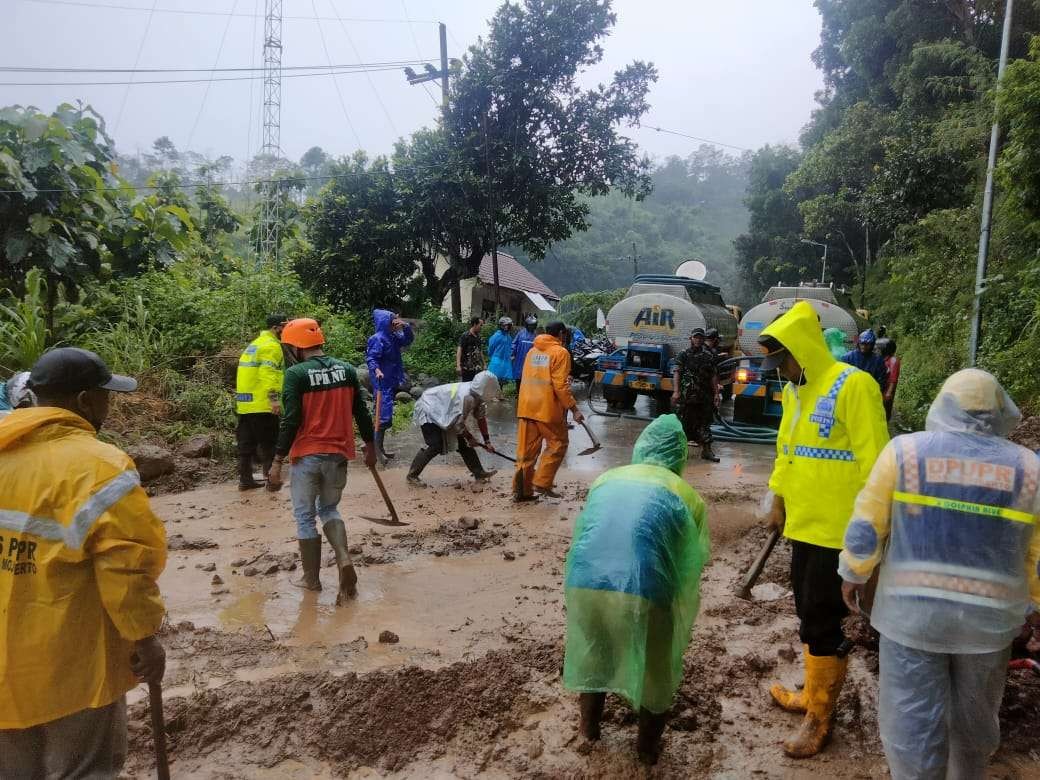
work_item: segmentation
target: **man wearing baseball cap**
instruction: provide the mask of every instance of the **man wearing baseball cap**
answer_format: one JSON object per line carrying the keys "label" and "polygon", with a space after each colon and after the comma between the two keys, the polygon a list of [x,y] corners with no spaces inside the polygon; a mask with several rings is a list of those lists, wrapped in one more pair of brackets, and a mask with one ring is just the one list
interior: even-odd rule
{"label": "man wearing baseball cap", "polygon": [[159,682],[164,674],[165,654],[156,636],[166,612],[156,583],[167,559],[164,525],[152,512],[132,460],[120,450],[95,438],[108,413],[110,392],[132,392],[138,385],[133,378],[113,374],[95,353],[75,348],[59,348],[42,355],[30,372],[29,384],[39,406],[13,410],[0,425],[0,612],[6,616],[0,648],[0,777],[115,777],[127,756],[125,693],[141,681]]}

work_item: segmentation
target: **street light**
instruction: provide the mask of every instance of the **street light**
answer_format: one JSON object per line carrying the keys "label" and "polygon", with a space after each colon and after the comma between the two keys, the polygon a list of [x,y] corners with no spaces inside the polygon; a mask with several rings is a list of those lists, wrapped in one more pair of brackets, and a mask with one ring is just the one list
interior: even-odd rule
{"label": "street light", "polygon": [[800,243],[817,246],[823,248],[821,277],[820,282],[821,284],[825,283],[825,279],[827,258],[828,245],[807,239],[800,239]]}

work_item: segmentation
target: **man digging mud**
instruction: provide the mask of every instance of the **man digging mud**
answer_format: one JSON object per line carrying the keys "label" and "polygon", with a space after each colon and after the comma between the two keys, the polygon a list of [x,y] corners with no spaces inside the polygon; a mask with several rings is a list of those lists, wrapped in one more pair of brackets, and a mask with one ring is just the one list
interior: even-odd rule
{"label": "man digging mud", "polygon": [[364,444],[364,463],[371,468],[376,462],[373,422],[362,395],[355,367],[324,354],[324,334],[314,319],[296,319],[287,323],[280,337],[298,362],[285,372],[282,400],[283,413],[274,460],[268,479],[268,490],[278,490],[282,485],[282,464],[287,455],[292,463],[291,495],[304,576],[292,584],[308,590],[320,591],[321,538],[316,529],[316,516],[321,518],[325,535],[334,551],[339,575],[338,604],[356,595],[357,577],[348,550],[346,529],[338,508],[347,477],[347,462],[355,457],[355,422]]}
{"label": "man digging mud", "polygon": [[417,452],[407,475],[408,484],[424,487],[421,477],[422,471],[437,456],[456,448],[475,480],[486,481],[498,471],[484,469],[475,450],[476,440],[467,427],[467,420],[471,417],[475,419],[482,436],[484,448],[493,451],[487,423],[487,403],[498,399],[500,388],[496,376],[489,371],[481,371],[471,381],[446,384],[426,390],[417,402],[413,414],[413,422],[419,426],[426,446]]}
{"label": "man digging mud", "polygon": [[642,762],[653,764],[657,759],[667,714],[683,676],[683,657],[699,607],[700,573],[710,554],[705,504],[681,476],[688,457],[688,439],[676,415],[664,415],[647,426],[633,448],[632,464],[608,470],[592,484],[585,506],[577,520],[566,564],[565,589],[567,628],[563,686],[580,694],[581,733],[587,740],[597,740],[607,691],[621,696],[639,713],[637,751]]}
{"label": "man digging mud", "polygon": [[868,373],[836,361],[825,344],[817,314],[810,304],[802,301],[763,330],[759,341],[767,352],[761,371],[779,370],[785,381],[782,400],[783,414],[777,437],[776,456],[769,486],[774,495],[769,522],[792,542],[791,579],[804,650],[805,682],[803,691],[792,691],[777,683],[769,691],[775,703],[787,711],[805,714],[799,729],[783,743],[786,755],[798,759],[817,754],[830,738],[834,712],[847,670],[842,621],[847,615],[838,568],[838,557],[857,493],[866,482],[877,456],[889,439],[879,385]]}

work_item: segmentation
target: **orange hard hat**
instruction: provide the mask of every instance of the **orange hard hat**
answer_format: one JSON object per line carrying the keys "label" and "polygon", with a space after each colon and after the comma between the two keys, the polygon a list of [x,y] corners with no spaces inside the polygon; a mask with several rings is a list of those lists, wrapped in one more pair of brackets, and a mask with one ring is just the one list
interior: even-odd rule
{"label": "orange hard hat", "polygon": [[298,348],[305,349],[323,345],[325,341],[323,333],[317,321],[309,318],[293,319],[286,323],[281,334],[281,342]]}

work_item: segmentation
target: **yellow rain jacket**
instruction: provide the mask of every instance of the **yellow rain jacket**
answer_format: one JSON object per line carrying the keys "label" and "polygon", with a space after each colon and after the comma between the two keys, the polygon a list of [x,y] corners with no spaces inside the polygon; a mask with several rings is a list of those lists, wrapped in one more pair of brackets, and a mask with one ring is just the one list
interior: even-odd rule
{"label": "yellow rain jacket", "polygon": [[281,344],[270,330],[264,330],[245,350],[240,357],[236,377],[236,410],[238,414],[263,413],[272,413],[271,398],[279,399],[283,386],[284,358]]}
{"label": "yellow rain jacket", "polygon": [[97,440],[94,428],[77,414],[51,406],[15,410],[0,425],[0,729],[20,729],[51,721],[82,710],[109,705],[137,684],[129,666],[134,641],[156,634],[166,613],[156,582],[166,562],[165,528],[152,512],[131,458],[116,448]]}
{"label": "yellow rain jacket", "polygon": [[789,382],[783,389],[783,415],[777,439],[777,455],[768,487],[784,499],[786,511],[785,537],[833,549],[842,549],[845,529],[851,517],[856,496],[867,480],[876,459],[890,438],[878,383],[867,373],[835,360],[826,346],[817,315],[811,305],[802,301],[763,330],[761,335],[773,337],[788,349],[804,370],[804,383],[797,386]]}

